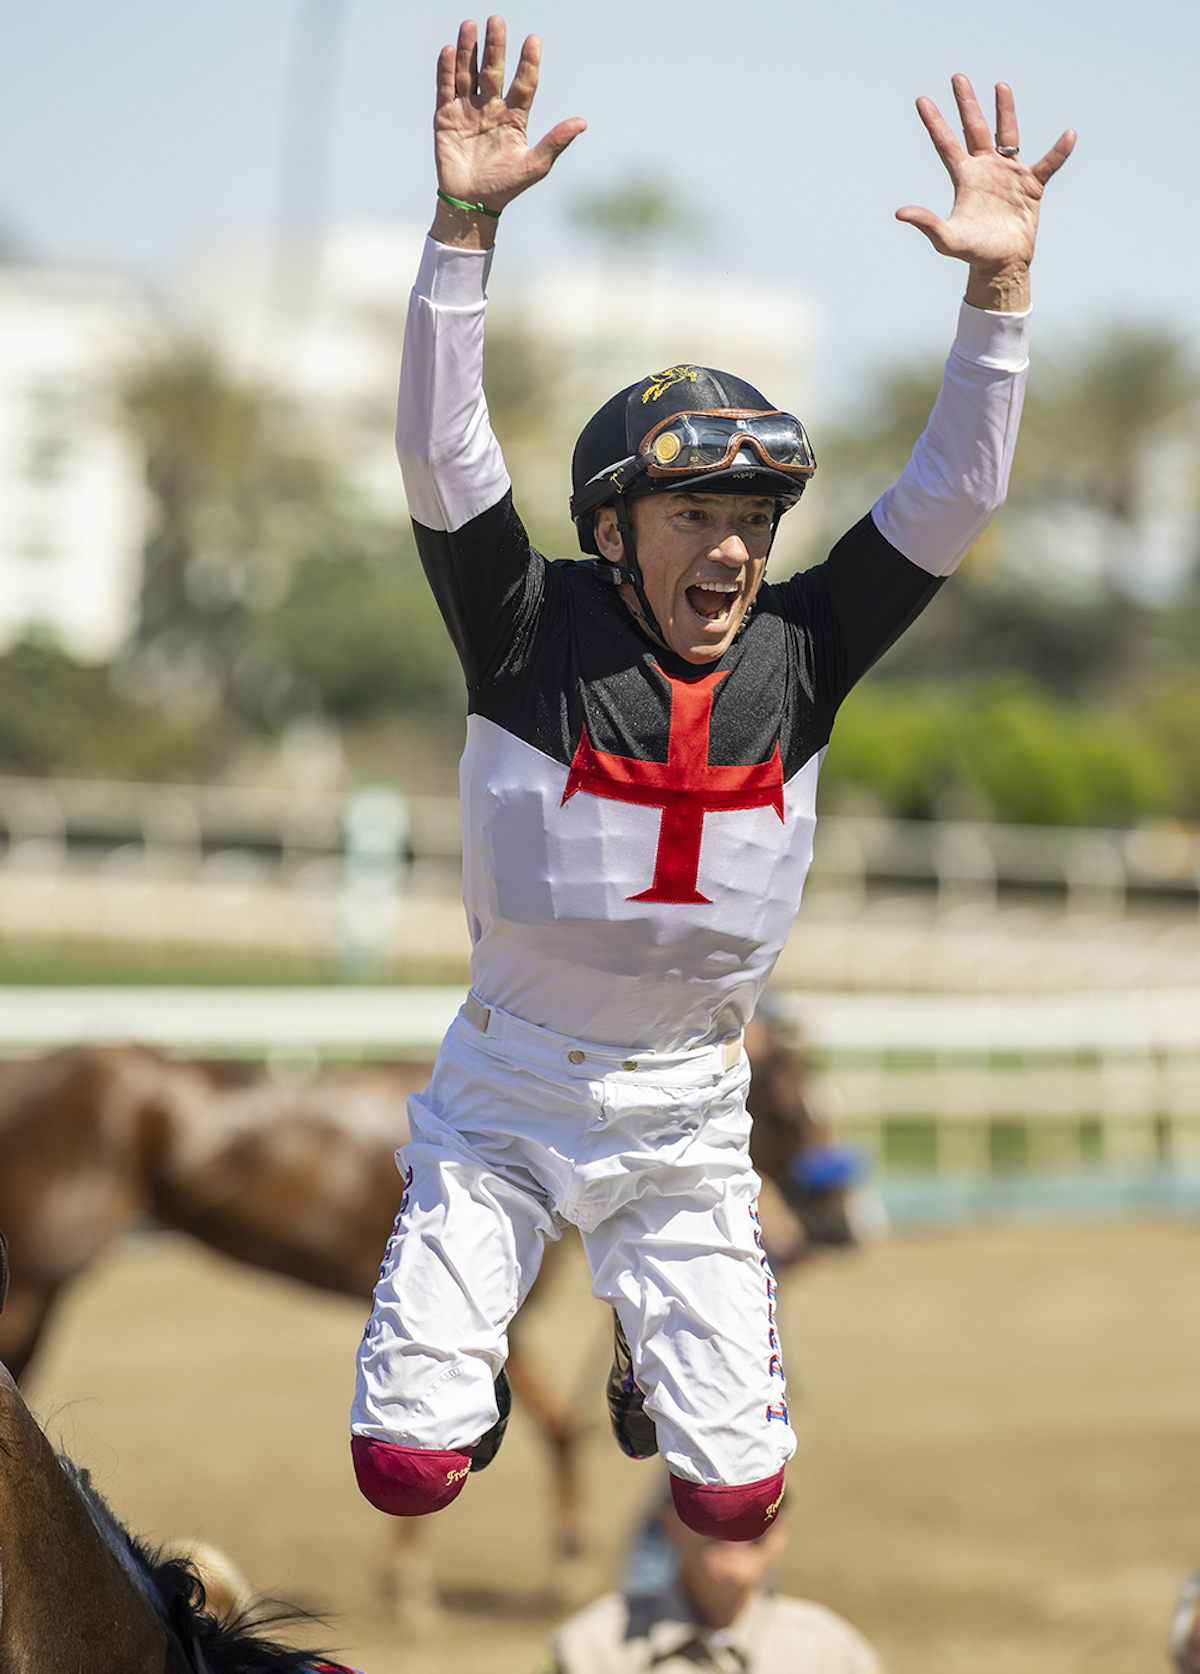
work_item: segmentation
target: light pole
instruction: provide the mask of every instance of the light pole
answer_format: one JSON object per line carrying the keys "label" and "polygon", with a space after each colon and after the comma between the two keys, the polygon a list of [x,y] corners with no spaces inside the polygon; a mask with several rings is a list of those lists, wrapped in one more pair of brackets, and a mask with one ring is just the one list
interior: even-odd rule
{"label": "light pole", "polygon": [[337,77],[348,11],[348,0],[297,0],[285,95],[283,129],[268,303],[270,329],[301,333],[311,317],[317,299],[321,234],[324,226]]}

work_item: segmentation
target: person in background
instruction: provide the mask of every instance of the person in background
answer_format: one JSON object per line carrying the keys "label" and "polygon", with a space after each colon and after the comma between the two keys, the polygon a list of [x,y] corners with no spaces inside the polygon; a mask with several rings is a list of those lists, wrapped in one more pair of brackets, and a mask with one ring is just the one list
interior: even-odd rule
{"label": "person in background", "polygon": [[835,1613],[815,1603],[772,1593],[769,1578],[788,1541],[788,1518],[783,1510],[763,1535],[750,1542],[731,1542],[701,1536],[682,1523],[670,1504],[661,1506],[657,1524],[677,1559],[675,1576],[651,1593],[610,1593],[569,1618],[555,1631],[537,1674],[691,1674],[707,1670],[714,1674],[883,1674],[879,1656],[861,1634]]}

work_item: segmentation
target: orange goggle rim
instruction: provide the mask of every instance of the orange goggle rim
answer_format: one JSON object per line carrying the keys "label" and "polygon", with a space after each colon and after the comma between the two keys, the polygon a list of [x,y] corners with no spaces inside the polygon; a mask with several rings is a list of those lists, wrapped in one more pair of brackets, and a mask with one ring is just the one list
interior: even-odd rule
{"label": "orange goggle rim", "polygon": [[[779,409],[703,409],[675,413],[662,420],[643,437],[638,447],[638,456],[647,458],[647,470],[653,476],[679,476],[714,472],[731,463],[743,446],[750,445],[766,467],[806,480],[815,473],[816,462],[804,428],[794,416]],[[723,419],[731,421],[723,453],[700,462],[678,465],[657,455],[656,444],[659,437],[670,432],[672,427],[690,418],[705,419]],[[767,438],[757,435],[745,420],[788,419],[804,455],[801,460],[782,461],[772,455]],[[688,445],[680,439],[680,453]]]}

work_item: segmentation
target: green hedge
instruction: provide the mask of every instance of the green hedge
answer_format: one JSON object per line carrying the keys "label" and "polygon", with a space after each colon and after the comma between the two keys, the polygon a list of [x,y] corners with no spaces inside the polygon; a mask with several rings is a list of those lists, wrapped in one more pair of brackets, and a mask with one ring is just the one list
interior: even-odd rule
{"label": "green hedge", "polygon": [[1194,736],[1181,726],[1172,734],[1151,714],[1115,712],[1057,701],[1032,684],[986,680],[962,687],[879,681],[853,691],[839,715],[822,778],[824,793],[851,786],[870,792],[886,811],[901,817],[927,818],[944,809],[950,793],[1002,822],[1062,825],[1123,825],[1143,817],[1200,814],[1200,775],[1190,770],[1189,749],[1195,751]]}

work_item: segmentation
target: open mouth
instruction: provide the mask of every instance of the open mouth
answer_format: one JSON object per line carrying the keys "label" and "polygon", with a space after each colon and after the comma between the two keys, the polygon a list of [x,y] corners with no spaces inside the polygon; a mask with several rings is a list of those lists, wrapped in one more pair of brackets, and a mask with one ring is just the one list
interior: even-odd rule
{"label": "open mouth", "polygon": [[738,583],[709,581],[693,584],[686,589],[686,596],[689,606],[695,615],[708,625],[721,626],[727,621],[740,590]]}

